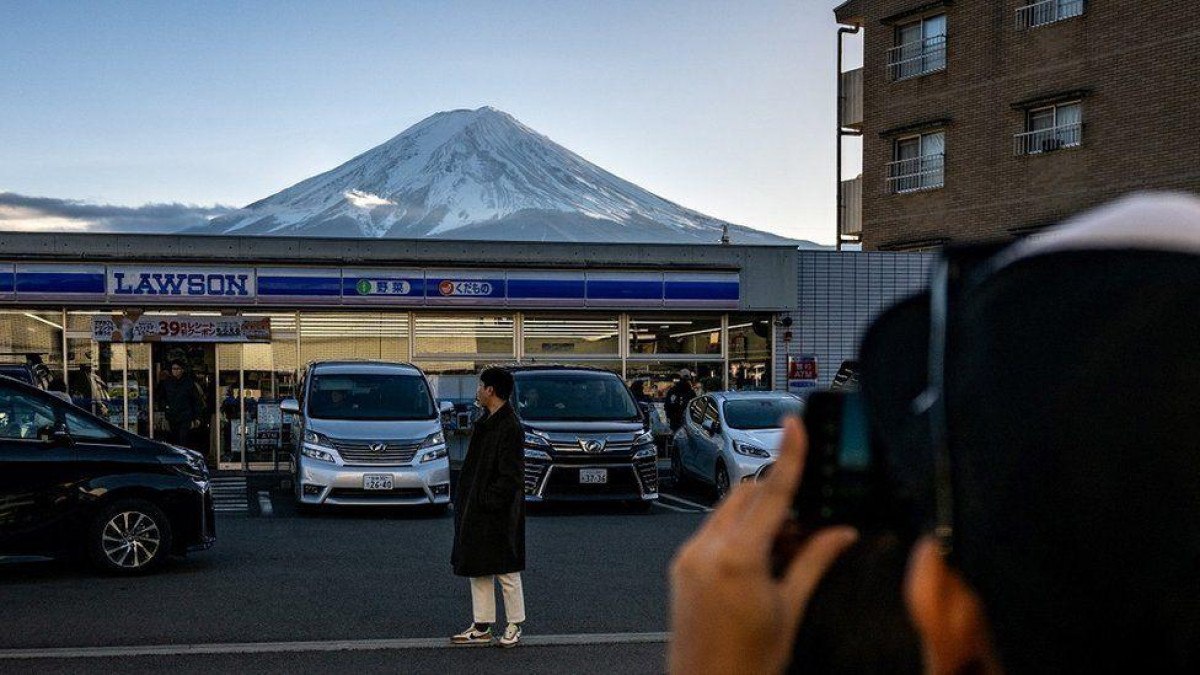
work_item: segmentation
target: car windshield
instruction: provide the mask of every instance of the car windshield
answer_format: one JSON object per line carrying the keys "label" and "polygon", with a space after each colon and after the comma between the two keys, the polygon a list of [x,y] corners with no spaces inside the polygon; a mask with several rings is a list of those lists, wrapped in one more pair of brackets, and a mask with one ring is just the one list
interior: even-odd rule
{"label": "car windshield", "polygon": [[641,419],[641,412],[625,385],[615,374],[583,371],[546,371],[516,374],[514,397],[519,415],[526,420],[555,421],[635,421]]}
{"label": "car windshield", "polygon": [[431,395],[424,379],[418,375],[394,374],[366,374],[332,373],[314,375],[309,393],[308,413],[311,418],[338,420],[419,420],[436,418]]}
{"label": "car windshield", "polygon": [[732,428],[746,430],[781,428],[783,419],[787,417],[800,414],[802,407],[801,401],[793,397],[767,398],[757,398],[725,401],[724,412],[727,425]]}

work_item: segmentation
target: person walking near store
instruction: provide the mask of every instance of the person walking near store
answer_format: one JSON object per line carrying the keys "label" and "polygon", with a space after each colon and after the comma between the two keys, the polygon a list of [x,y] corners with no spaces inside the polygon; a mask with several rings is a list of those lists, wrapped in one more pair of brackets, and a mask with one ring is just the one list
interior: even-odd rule
{"label": "person walking near store", "polygon": [[521,573],[525,566],[525,525],[523,431],[509,402],[514,386],[512,374],[500,368],[487,368],[481,375],[475,399],[487,413],[475,426],[454,494],[455,535],[451,560],[454,573],[470,579],[474,622],[468,629],[451,637],[452,643],[462,645],[486,645],[492,641],[492,625],[496,620],[495,583],[502,589],[507,626],[496,645],[502,647],[515,647],[520,641],[525,613]]}
{"label": "person walking near store", "polygon": [[687,369],[681,369],[679,373],[679,378],[668,391],[666,398],[665,409],[672,433],[676,431],[682,426],[687,407],[696,396],[692,382],[692,373]]}
{"label": "person walking near store", "polygon": [[171,360],[169,368],[169,376],[162,381],[157,396],[162,403],[168,425],[169,439],[172,443],[188,447],[190,433],[201,426],[201,419],[204,409],[204,404],[200,390],[193,379],[186,371],[185,364],[179,360]]}

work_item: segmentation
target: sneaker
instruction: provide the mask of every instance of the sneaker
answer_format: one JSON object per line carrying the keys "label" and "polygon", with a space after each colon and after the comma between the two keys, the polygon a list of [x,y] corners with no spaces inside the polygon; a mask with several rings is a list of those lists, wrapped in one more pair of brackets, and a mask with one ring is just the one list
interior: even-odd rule
{"label": "sneaker", "polygon": [[451,637],[451,643],[458,645],[485,645],[490,643],[492,639],[492,632],[490,627],[483,631],[478,631],[473,623],[468,629]]}
{"label": "sneaker", "polygon": [[497,640],[497,646],[503,648],[511,648],[517,646],[520,640],[522,634],[522,630],[520,624],[509,623],[506,628],[502,637]]}

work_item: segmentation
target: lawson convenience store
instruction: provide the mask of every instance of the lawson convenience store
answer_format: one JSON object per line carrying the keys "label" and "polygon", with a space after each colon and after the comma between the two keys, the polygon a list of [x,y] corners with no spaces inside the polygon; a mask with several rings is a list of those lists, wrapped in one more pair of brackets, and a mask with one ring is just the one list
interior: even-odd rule
{"label": "lawson convenience store", "polygon": [[652,399],[663,395],[673,373],[685,367],[697,373],[705,389],[774,389],[775,316],[796,309],[796,249],[789,246],[705,246],[354,240],[146,235],[0,233],[0,361],[34,363],[48,385],[65,388],[73,400],[125,428],[150,436],[163,433],[165,422],[155,403],[155,390],[174,359],[185,360],[207,404],[204,424],[190,443],[223,470],[277,469],[286,456],[288,424],[279,411],[279,400],[292,396],[303,364],[326,359],[377,359],[414,362],[429,374],[439,397],[466,405],[473,397],[475,373],[487,363],[504,362],[584,364],[616,371]]}

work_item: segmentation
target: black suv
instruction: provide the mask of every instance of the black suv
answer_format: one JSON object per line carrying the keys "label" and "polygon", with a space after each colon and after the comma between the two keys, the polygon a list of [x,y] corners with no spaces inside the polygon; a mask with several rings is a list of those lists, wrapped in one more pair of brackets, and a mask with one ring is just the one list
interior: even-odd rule
{"label": "black suv", "polygon": [[631,501],[647,509],[658,496],[657,453],[653,435],[649,431],[648,419],[621,378],[610,371],[576,366],[507,366],[514,377],[513,405],[525,431],[524,448],[526,501],[607,499]]}
{"label": "black suv", "polygon": [[214,515],[207,468],[201,454],[147,439],[127,432],[44,391],[6,377],[0,379],[0,555],[26,555],[49,556],[83,554],[103,570],[125,574],[145,572],[159,567],[169,554],[209,548],[215,541]]}

